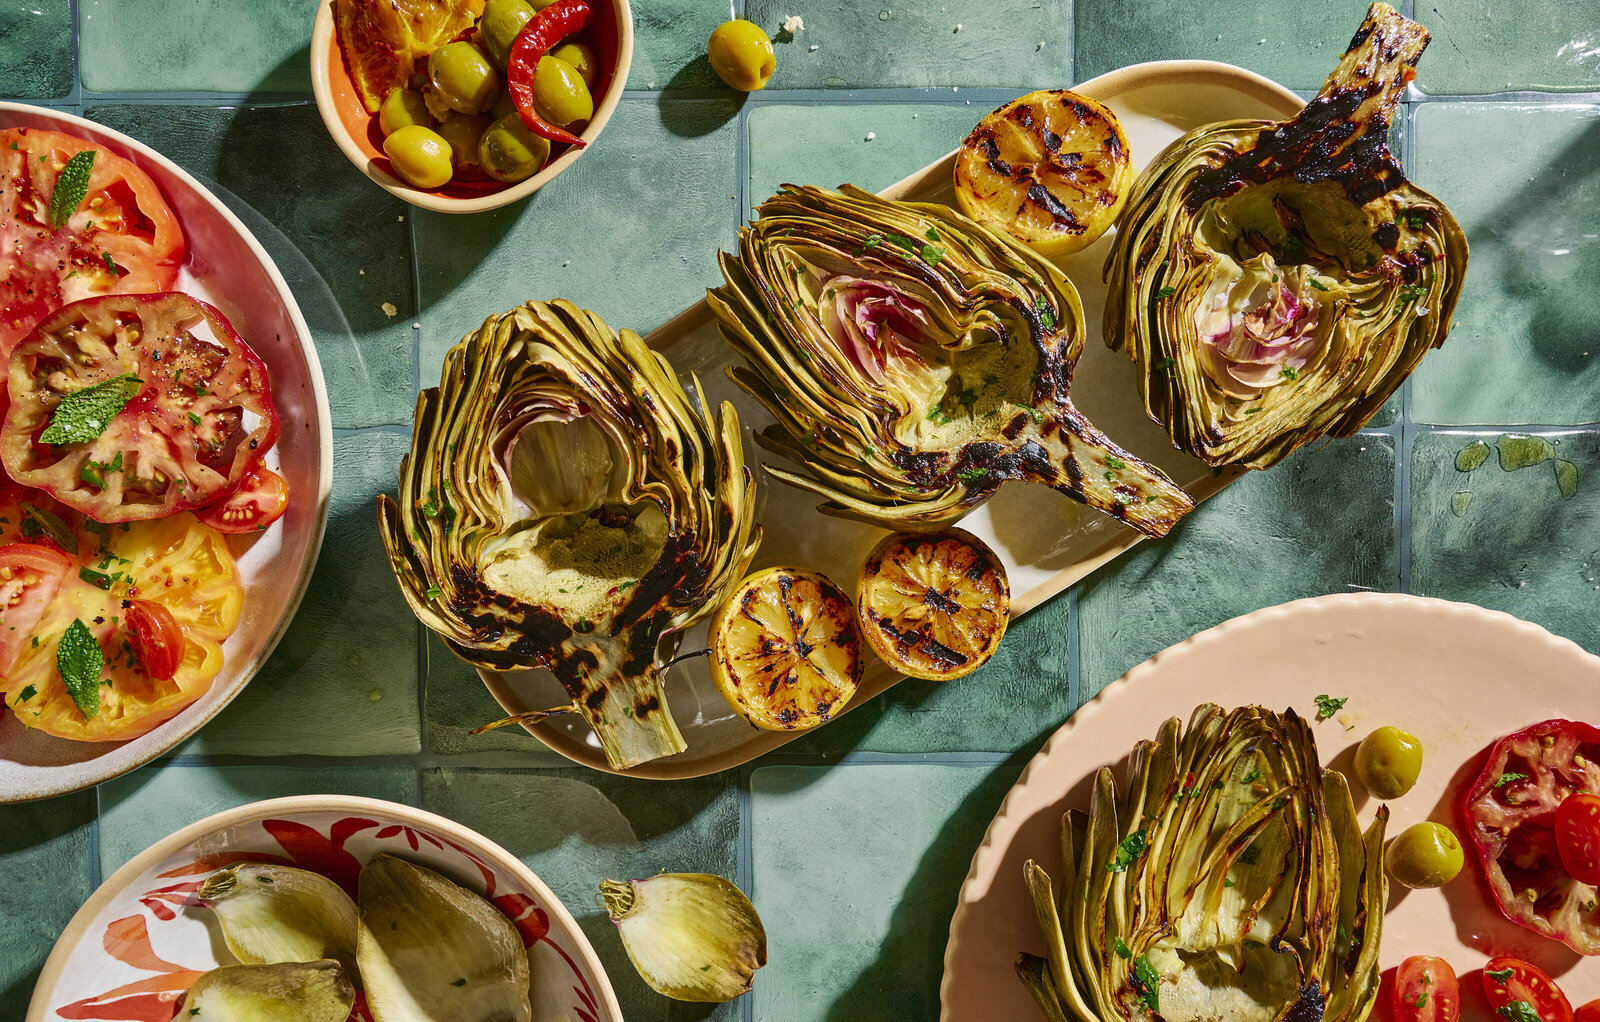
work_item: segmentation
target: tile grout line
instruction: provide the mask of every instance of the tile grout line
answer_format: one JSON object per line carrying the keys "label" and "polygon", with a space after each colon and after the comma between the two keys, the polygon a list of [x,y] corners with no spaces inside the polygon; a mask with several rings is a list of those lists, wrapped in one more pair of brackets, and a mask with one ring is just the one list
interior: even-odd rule
{"label": "tile grout line", "polygon": [[[1409,593],[1411,588],[1411,497],[1410,472],[1412,457],[1413,430],[1412,406],[1413,384],[1409,376],[1401,386],[1394,467],[1393,503],[1395,573],[1394,580],[1397,593]],[[1404,106],[1401,160],[1403,170],[1409,176],[1415,169],[1415,104],[1409,100]]]}

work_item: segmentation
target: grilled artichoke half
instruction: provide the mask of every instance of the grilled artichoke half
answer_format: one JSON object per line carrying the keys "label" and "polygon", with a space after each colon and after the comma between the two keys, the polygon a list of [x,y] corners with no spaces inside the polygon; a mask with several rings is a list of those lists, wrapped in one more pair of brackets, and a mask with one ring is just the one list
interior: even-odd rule
{"label": "grilled artichoke half", "polygon": [[719,257],[727,283],[707,297],[725,337],[748,364],[728,370],[735,381],[767,407],[777,422],[759,435],[762,442],[803,466],[805,474],[769,468],[773,476],[826,498],[821,510],[899,530],[936,528],[972,510],[1009,479],[1045,483],[1152,535],[1164,535],[1194,502],[1161,473],[1108,440],[1074,408],[1067,395],[1084,336],[1082,311],[1075,288],[1051,263],[940,204],[888,201],[847,185],[839,192],[789,185],[760,206],[758,221],[741,232],[739,254]]}
{"label": "grilled artichoke half", "polygon": [[744,463],[737,416],[726,403],[716,418],[693,407],[667,361],[629,330],[616,335],[597,315],[560,301],[530,303],[488,320],[446,356],[441,386],[419,395],[411,452],[402,462],[398,501],[379,497],[381,532],[393,569],[413,613],[463,659],[490,670],[547,667],[559,678],[596,734],[611,766],[619,769],[684,750],[684,741],[666,706],[662,673],[683,628],[705,614],[745,572],[761,536],[753,521],[754,479]]}
{"label": "grilled artichoke half", "polygon": [[1136,182],[1105,269],[1110,288],[1104,315],[1104,338],[1136,360],[1146,410],[1180,448],[1211,464],[1267,468],[1312,439],[1353,434],[1384,404],[1430,349],[1444,343],[1469,256],[1463,231],[1440,201],[1408,181],[1386,142],[1391,119],[1430,36],[1425,28],[1375,3],[1336,70],[1299,116],[1281,123],[1244,120],[1208,124],[1178,139],[1151,163]]}
{"label": "grilled artichoke half", "polygon": [[1120,791],[1109,768],[1097,774],[1088,813],[1070,811],[1062,821],[1063,874],[1059,904],[1045,871],[1031,860],[1024,867],[1048,956],[1021,954],[1016,970],[1048,1019],[1093,1022],[1158,1018],[1173,1022],[1227,1019],[1237,1022],[1358,1022],[1368,1015],[1378,991],[1378,954],[1387,885],[1383,862],[1384,807],[1363,836],[1344,776],[1320,767],[1311,728],[1292,711],[1278,714],[1254,706],[1227,712],[1209,703],[1197,707],[1186,730],[1175,717],[1133,750],[1125,786]]}

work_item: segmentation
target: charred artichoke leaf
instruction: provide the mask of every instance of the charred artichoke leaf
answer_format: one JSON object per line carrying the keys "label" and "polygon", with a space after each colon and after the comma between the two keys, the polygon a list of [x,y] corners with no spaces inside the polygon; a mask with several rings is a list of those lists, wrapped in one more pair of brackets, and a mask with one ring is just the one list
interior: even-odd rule
{"label": "charred artichoke leaf", "polygon": [[776,421],[759,435],[762,443],[797,463],[803,471],[771,470],[776,477],[825,498],[820,510],[897,529],[934,529],[974,509],[1009,479],[1045,483],[1150,535],[1164,535],[1194,502],[1169,479],[1102,435],[1074,408],[1067,394],[1085,335],[1077,290],[1051,263],[941,204],[888,201],[847,185],[839,191],[787,185],[760,207],[757,222],[741,231],[739,253],[719,256],[726,284],[707,296],[723,335],[746,363],[730,369],[730,377],[764,405]]}
{"label": "charred artichoke leaf", "polygon": [[1048,874],[1030,859],[1023,868],[1047,954],[1019,956],[1017,973],[1048,1019],[1069,1018],[1089,1022],[1160,1017],[1168,1022],[1201,1022],[1218,1018],[1263,1022],[1309,1019],[1360,1022],[1370,1011],[1377,994],[1377,956],[1387,889],[1383,863],[1384,808],[1363,836],[1343,775],[1321,768],[1310,727],[1291,710],[1280,715],[1255,706],[1229,711],[1205,703],[1184,727],[1175,717],[1135,750],[1120,789],[1110,768],[1096,774],[1088,814],[1070,813],[1063,819],[1064,895],[1058,904]]}
{"label": "charred artichoke leaf", "polygon": [[747,569],[761,534],[753,523],[754,479],[745,463],[737,415],[726,402],[715,417],[690,400],[666,359],[629,330],[614,332],[595,314],[558,301],[529,303],[488,320],[447,354],[440,387],[426,390],[418,398],[411,452],[402,462],[398,499],[379,498],[381,532],[392,567],[412,612],[464,660],[495,671],[547,667],[560,679],[615,769],[682,751],[685,743],[666,705],[662,674],[684,628],[708,612]]}
{"label": "charred artichoke leaf", "polygon": [[1141,396],[1151,418],[1165,427],[1176,446],[1209,463],[1265,468],[1318,437],[1353,435],[1388,400],[1429,349],[1443,344],[1464,278],[1469,250],[1462,229],[1441,201],[1408,181],[1386,140],[1394,114],[1430,34],[1383,4],[1373,4],[1339,65],[1301,113],[1286,122],[1239,120],[1203,125],[1173,143],[1150,164],[1136,182],[1105,269],[1109,287],[1104,317],[1105,341],[1137,362]]}

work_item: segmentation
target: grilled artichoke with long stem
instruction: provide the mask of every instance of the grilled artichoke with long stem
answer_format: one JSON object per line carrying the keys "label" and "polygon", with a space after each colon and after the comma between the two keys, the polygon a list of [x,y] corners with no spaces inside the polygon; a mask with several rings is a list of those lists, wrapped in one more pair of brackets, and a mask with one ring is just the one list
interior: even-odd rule
{"label": "grilled artichoke with long stem", "polygon": [[620,769],[684,750],[685,743],[666,705],[662,675],[684,628],[708,612],[748,568],[761,534],[753,524],[754,479],[744,462],[738,418],[727,403],[716,417],[694,407],[666,361],[631,331],[613,332],[599,317],[564,301],[532,302],[488,320],[447,354],[440,388],[425,390],[418,399],[411,453],[402,461],[398,501],[379,497],[381,532],[394,571],[413,613],[463,659],[494,671],[548,667],[574,699],[571,707],[592,727],[611,766]]}
{"label": "grilled artichoke with long stem", "polygon": [[1103,436],[1073,407],[1067,392],[1084,337],[1082,309],[1074,287],[1051,263],[941,204],[888,201],[847,185],[840,192],[787,186],[760,206],[758,221],[741,232],[739,254],[719,257],[727,284],[708,295],[724,336],[747,363],[729,374],[778,420],[760,435],[761,442],[803,466],[804,474],[767,467],[773,476],[826,498],[820,510],[898,529],[934,529],[974,509],[1010,479],[1045,483],[1150,535],[1164,535],[1194,501],[1158,471]]}
{"label": "grilled artichoke with long stem", "polygon": [[1387,886],[1383,857],[1386,806],[1363,835],[1344,776],[1321,767],[1309,725],[1297,715],[1247,707],[1228,712],[1206,703],[1196,709],[1187,727],[1171,717],[1152,740],[1136,745],[1120,790],[1109,767],[1098,771],[1088,813],[1072,810],[1062,820],[1063,872],[1059,902],[1048,874],[1030,859],[1023,868],[1047,955],[1020,954],[1015,970],[1048,1019],[1108,1022],[1159,1017],[1167,1022],[1202,1022],[1224,1018],[1241,1022],[1360,1022],[1377,999],[1379,946]]}
{"label": "grilled artichoke with long stem", "polygon": [[1302,112],[1286,122],[1239,120],[1205,125],[1177,140],[1151,163],[1136,182],[1106,266],[1109,289],[1104,317],[1105,341],[1135,359],[1146,410],[1181,449],[1209,463],[1266,468],[1313,439],[1354,434],[1387,401],[1430,348],[1444,343],[1469,258],[1464,232],[1439,200],[1409,182],[1386,141],[1392,118],[1430,36],[1425,28],[1375,3],[1337,68]]}

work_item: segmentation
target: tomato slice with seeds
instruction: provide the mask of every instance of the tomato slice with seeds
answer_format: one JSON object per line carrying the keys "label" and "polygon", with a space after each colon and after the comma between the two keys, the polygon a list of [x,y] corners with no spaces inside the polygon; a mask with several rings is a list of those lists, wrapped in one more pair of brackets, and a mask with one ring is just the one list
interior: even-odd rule
{"label": "tomato slice with seeds", "polygon": [[133,599],[124,602],[123,617],[134,653],[149,677],[159,680],[172,680],[183,658],[183,633],[173,614],[160,604],[145,600]]}
{"label": "tomato slice with seeds", "polygon": [[1562,862],[1571,876],[1580,883],[1593,887],[1600,886],[1600,794],[1574,792],[1565,798],[1556,814],[1555,827],[1556,844]]}
{"label": "tomato slice with seeds", "polygon": [[[1516,958],[1501,956],[1489,959],[1483,970],[1483,986],[1487,997],[1497,1016],[1513,1022],[1574,1022],[1574,1013],[1566,997],[1549,976],[1536,966]],[[1530,1010],[1536,1018],[1527,1017]]]}
{"label": "tomato slice with seeds", "polygon": [[32,543],[13,543],[0,547],[0,694],[9,689],[5,677],[12,667],[54,598],[63,580],[71,569],[73,563],[67,556],[54,548]]}
{"label": "tomato slice with seeds", "polygon": [[288,505],[288,488],[282,476],[263,465],[257,465],[225,500],[196,512],[200,521],[225,533],[250,533],[264,530],[282,516]]}
{"label": "tomato slice with seeds", "polygon": [[[0,358],[7,354],[44,316],[74,301],[95,295],[163,291],[172,289],[185,254],[185,240],[177,220],[154,181],[135,164],[95,142],[54,131],[19,127],[0,131],[0,249],[9,257],[0,263]],[[89,149],[96,152],[86,194],[66,224],[58,230],[50,226],[50,204],[61,169],[72,156]]]}
{"label": "tomato slice with seeds", "polygon": [[[214,503],[242,485],[277,439],[280,426],[264,365],[218,310],[184,293],[101,296],[74,303],[46,317],[12,354],[8,382],[10,406],[0,433],[0,457],[14,481],[46,491],[66,505],[104,523],[149,519]],[[117,378],[136,378],[139,390],[92,441],[51,445],[41,440],[58,406],[69,395]]]}
{"label": "tomato slice with seeds", "polygon": [[1536,723],[1491,745],[1482,771],[1463,792],[1458,807],[1460,818],[1501,913],[1511,921],[1565,944],[1582,954],[1600,955],[1600,899],[1595,888],[1571,874],[1561,858],[1556,830],[1559,809],[1574,792],[1600,792],[1600,728],[1581,722],[1557,719]]}
{"label": "tomato slice with seeds", "polygon": [[1458,980],[1451,966],[1441,958],[1430,956],[1412,956],[1403,960],[1396,972],[1391,1005],[1395,1022],[1456,1022],[1462,1012]]}

